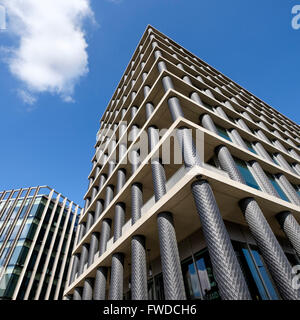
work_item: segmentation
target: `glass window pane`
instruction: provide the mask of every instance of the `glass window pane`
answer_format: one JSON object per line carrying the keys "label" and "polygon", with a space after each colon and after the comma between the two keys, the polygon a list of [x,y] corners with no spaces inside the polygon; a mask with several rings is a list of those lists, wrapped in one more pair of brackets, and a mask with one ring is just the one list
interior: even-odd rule
{"label": "glass window pane", "polygon": [[218,125],[216,125],[216,127],[220,136],[224,138],[229,141],[231,141],[231,140],[225,128],[222,127]]}
{"label": "glass window pane", "polygon": [[285,200],[286,201],[290,202],[290,200],[289,200],[284,192],[276,181],[273,175],[267,172],[266,171],[267,177],[268,175],[269,180],[275,189],[278,193],[281,199]]}
{"label": "glass window pane", "polygon": [[260,188],[255,179],[249,170],[245,162],[239,159],[235,158],[234,157],[235,162],[247,185],[254,188],[258,190],[260,190]]}

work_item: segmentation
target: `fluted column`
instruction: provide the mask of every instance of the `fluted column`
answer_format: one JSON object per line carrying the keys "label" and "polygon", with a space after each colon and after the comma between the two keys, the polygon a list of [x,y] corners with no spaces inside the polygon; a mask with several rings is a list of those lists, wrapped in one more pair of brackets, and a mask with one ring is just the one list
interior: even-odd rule
{"label": "fluted column", "polygon": [[286,177],[282,174],[277,174],[276,176],[287,196],[290,200],[293,203],[299,206],[300,206],[300,198],[298,194]]}
{"label": "fluted column", "polygon": [[[197,152],[191,136],[188,130],[184,127],[178,129],[178,139],[182,150],[185,167],[189,168],[190,167],[201,164],[201,160]],[[226,230],[222,229],[223,233],[222,235],[219,231],[218,235],[222,238],[223,242],[227,244],[228,249],[228,253],[230,254],[231,263],[236,266],[234,270],[238,273],[238,278],[243,280],[245,289],[243,293],[243,297],[246,299],[251,299],[244,279],[235,254],[232,245],[230,248],[230,240]],[[175,97],[171,97],[168,101],[169,110],[174,121],[179,117],[184,116],[179,100]],[[225,280],[218,283],[221,286],[225,285],[220,291],[224,293],[222,297],[225,299],[230,299],[229,292],[228,283],[234,281],[234,277],[231,273],[232,280],[231,277],[227,284]],[[209,196],[206,194],[201,194],[197,188],[194,188],[193,193],[194,198],[196,202],[204,202],[204,196]],[[164,81],[163,78],[163,83],[165,90],[173,87],[172,80],[169,78]],[[192,99],[194,99],[198,104],[199,98],[201,102],[201,99],[197,93],[191,95]],[[216,269],[220,271],[220,280],[226,273],[222,273],[222,269],[219,264]],[[216,207],[217,205],[214,197],[212,193],[210,199]],[[209,251],[210,256],[215,255],[215,250],[214,252],[211,247]],[[219,211],[216,213],[222,221]],[[228,238],[224,238],[224,234],[226,234]],[[240,291],[238,294],[242,295]],[[165,67],[163,64],[161,67]],[[210,118],[206,119],[209,121]]]}
{"label": "fluted column", "polygon": [[131,278],[131,282],[132,300],[148,300],[147,277],[146,253],[145,241],[145,237],[141,235],[137,235],[132,237],[131,244],[132,259]]}
{"label": "fluted column", "polygon": [[[107,279],[107,275],[108,271],[107,267],[98,267],[96,273],[96,275],[94,285],[93,300],[105,300],[106,287]],[[111,219],[110,219],[105,218],[102,222],[102,226],[100,235],[99,252],[99,256],[100,256],[105,252],[107,247],[107,243],[110,237],[111,231]]]}
{"label": "fluted column", "polygon": [[125,203],[120,202],[116,204],[115,209],[114,228],[114,243],[119,238],[122,236],[122,230],[125,220],[125,212],[126,208]]}
{"label": "fluted column", "polygon": [[299,292],[292,288],[292,268],[276,238],[264,216],[256,201],[252,198],[246,198],[240,201],[240,206],[244,214],[252,234],[257,244],[278,289],[283,299],[288,300],[299,300]]}
{"label": "fluted column", "polygon": [[78,287],[74,289],[73,298],[73,300],[81,300],[82,290],[82,288],[80,287]]}
{"label": "fluted column", "polygon": [[85,278],[84,288],[83,286],[82,300],[92,300],[93,294],[93,289],[94,279],[92,278],[87,278],[86,280]]}
{"label": "fluted column", "polygon": [[279,213],[276,217],[276,218],[282,229],[286,235],[296,252],[299,258],[300,258],[300,227],[297,221],[291,212],[286,211]]}
{"label": "fluted column", "polygon": [[123,298],[123,288],[124,260],[124,254],[122,253],[115,253],[112,255],[111,274],[111,279],[109,291],[109,300],[122,300]]}
{"label": "fluted column", "polygon": [[223,300],[247,300],[251,299],[244,277],[232,246],[231,241],[220,213],[214,197],[213,192],[209,184],[206,180],[200,179],[192,184],[192,190],[197,210],[201,223],[204,235],[212,263],[214,272],[221,296]]}

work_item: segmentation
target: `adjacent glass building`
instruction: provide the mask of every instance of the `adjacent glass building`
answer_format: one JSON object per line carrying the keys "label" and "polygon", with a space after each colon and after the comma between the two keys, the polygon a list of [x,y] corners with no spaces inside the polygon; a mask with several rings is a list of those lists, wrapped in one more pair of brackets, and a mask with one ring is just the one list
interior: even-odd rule
{"label": "adjacent glass building", "polygon": [[79,219],[80,207],[50,188],[37,186],[37,187],[25,188],[0,192],[0,299],[7,300],[23,299],[27,300],[38,299],[52,300],[62,299],[72,249],[74,244],[76,227]]}
{"label": "adjacent glass building", "polygon": [[[152,299],[251,300],[299,300],[299,290],[293,286],[294,266],[299,264],[300,248],[300,131],[298,125],[154,28],[148,25],[101,119],[85,200],[85,207],[79,223],[71,264],[71,269],[64,293],[65,299],[88,300]],[[179,154],[182,160],[175,159]]]}

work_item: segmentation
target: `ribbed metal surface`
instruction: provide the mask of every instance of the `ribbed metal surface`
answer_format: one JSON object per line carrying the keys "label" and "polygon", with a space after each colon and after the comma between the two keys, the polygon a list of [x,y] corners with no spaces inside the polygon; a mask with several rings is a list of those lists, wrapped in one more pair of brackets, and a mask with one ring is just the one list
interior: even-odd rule
{"label": "ribbed metal surface", "polygon": [[255,142],[254,145],[254,147],[258,154],[260,155],[267,160],[271,162],[273,162],[273,159],[271,157],[260,142]]}
{"label": "ribbed metal surface", "polygon": [[196,146],[195,145],[193,141],[192,134],[190,130],[186,128],[179,128],[176,132],[178,140],[181,150],[184,163],[186,168],[190,168],[196,165],[200,165],[201,164],[201,160],[197,152]]}
{"label": "ribbed metal surface", "polygon": [[106,296],[106,287],[108,270],[107,267],[99,267],[96,272],[96,275],[94,283],[93,300],[105,300]]}
{"label": "ribbed metal surface", "polygon": [[78,271],[78,275],[82,274],[83,270],[84,270],[84,266],[87,261],[88,257],[89,244],[88,243],[84,243],[82,246],[81,254],[80,259]]}
{"label": "ribbed metal surface", "polygon": [[92,300],[93,294],[93,289],[94,279],[92,278],[86,278],[84,284],[82,296],[82,300]]}
{"label": "ribbed metal surface", "polygon": [[229,119],[227,115],[224,111],[221,106],[216,106],[215,109],[218,114],[223,118],[229,121]]}
{"label": "ribbed metal surface", "polygon": [[145,236],[137,235],[132,237],[131,244],[131,252],[132,256],[131,257],[132,261],[131,268],[131,294],[132,300],[148,300],[147,275],[146,255],[145,240]]}
{"label": "ribbed metal surface", "polygon": [[251,297],[249,292],[242,272],[225,226],[210,186],[208,182],[204,180],[200,180],[192,184],[192,190],[198,214],[199,214],[203,232],[206,242],[213,267],[220,294],[223,300],[249,300]]}
{"label": "ribbed metal surface", "polygon": [[182,109],[180,105],[179,99],[177,97],[173,97],[168,99],[168,104],[171,115],[173,121],[175,121],[180,117],[184,117],[184,115]]}
{"label": "ribbed metal surface", "polygon": [[79,264],[80,254],[79,255],[78,253],[73,256],[73,262],[72,267],[71,274],[69,282],[70,285],[75,279],[75,276],[78,269]]}
{"label": "ribbed metal surface", "polygon": [[132,224],[134,224],[141,216],[141,208],[143,204],[143,191],[142,184],[138,183],[134,183],[131,187],[131,205],[132,211],[131,209],[132,219]]}
{"label": "ribbed metal surface", "polygon": [[82,222],[79,226],[80,229],[79,232],[77,243],[81,242],[80,241],[83,237],[85,233],[85,227],[86,223],[84,222]]}
{"label": "ribbed metal surface", "polygon": [[230,129],[230,132],[232,136],[235,143],[245,149],[248,150],[248,147],[236,129],[232,129],[231,131]]}
{"label": "ribbed metal surface", "polygon": [[160,241],[160,249],[163,278],[165,296],[166,300],[175,300],[186,299],[182,273],[175,231],[172,214],[167,212],[159,213],[157,217],[159,239]]}
{"label": "ribbed metal surface", "polygon": [[252,198],[247,198],[240,201],[240,205],[253,236],[258,246],[276,285],[283,299],[288,300],[299,300],[299,293],[292,288],[292,268],[276,238],[262,212],[255,200]]}
{"label": "ribbed metal surface", "polygon": [[123,283],[124,263],[124,255],[121,253],[115,253],[112,255],[111,272],[111,279],[109,291],[109,300],[122,300],[123,298]]}
{"label": "ribbed metal surface", "polygon": [[90,211],[91,212],[88,212],[87,217],[86,228],[85,233],[86,235],[93,224],[94,218],[94,212]]}
{"label": "ribbed metal surface", "polygon": [[126,170],[124,169],[119,169],[117,173],[117,182],[116,193],[119,193],[120,191],[123,187],[126,181]]}
{"label": "ribbed metal surface", "polygon": [[277,220],[291,243],[297,254],[299,258],[300,256],[300,227],[297,221],[294,217],[291,212],[286,211],[280,213],[276,216]]}
{"label": "ribbed metal surface", "polygon": [[105,218],[107,219],[103,219],[102,224],[100,236],[99,247],[99,256],[100,256],[106,251],[107,247],[107,243],[110,238],[111,230],[111,226],[112,222],[111,219]]}
{"label": "ribbed metal surface", "polygon": [[153,159],[151,163],[152,177],[154,189],[155,199],[157,202],[166,192],[166,180],[164,168],[162,164],[160,159]]}
{"label": "ribbed metal surface", "polygon": [[276,176],[283,188],[289,199],[295,204],[299,206],[300,206],[300,198],[298,194],[291,184],[283,174],[277,174]]}
{"label": "ribbed metal surface", "polygon": [[99,233],[97,232],[93,232],[91,236],[89,252],[88,261],[88,266],[89,266],[93,263],[94,259],[94,256],[98,249],[98,245]]}
{"label": "ribbed metal surface", "polygon": [[210,116],[211,115],[205,114],[203,115],[202,115],[200,120],[203,127],[210,131],[211,131],[218,135],[218,131],[213,121]]}
{"label": "ribbed metal surface", "polygon": [[282,168],[283,168],[291,172],[293,172],[292,168],[291,167],[287,161],[285,159],[280,153],[275,153],[274,156],[276,160]]}
{"label": "ribbed metal surface", "polygon": [[93,187],[92,190],[92,194],[91,201],[94,200],[98,192],[98,187]]}
{"label": "ribbed metal surface", "polygon": [[100,216],[103,210],[104,205],[104,201],[101,199],[99,200],[97,200],[96,204],[96,208],[94,216],[95,223],[97,220]]}
{"label": "ribbed metal surface", "polygon": [[149,102],[146,104],[146,119],[149,119],[154,110],[154,106],[153,103]]}
{"label": "ribbed metal surface", "polygon": [[98,183],[99,190],[101,190],[107,178],[108,177],[104,174],[101,174],[99,180],[99,185]]}
{"label": "ribbed metal surface", "polygon": [[244,121],[244,120],[240,118],[236,120],[237,124],[242,128],[251,133],[252,133],[252,132]]}
{"label": "ribbed metal surface", "polygon": [[75,288],[74,291],[73,296],[73,300],[81,300],[82,288]]}
{"label": "ribbed metal surface", "polygon": [[104,205],[104,209],[106,209],[112,200],[113,198],[114,190],[114,186],[112,185],[108,185],[106,189],[106,192]]}
{"label": "ribbed metal surface", "polygon": [[115,211],[114,226],[114,242],[119,238],[122,236],[122,229],[125,222],[125,212],[126,208],[125,203],[117,203],[115,207]]}
{"label": "ribbed metal surface", "polygon": [[255,174],[256,179],[258,180],[260,185],[262,186],[262,190],[269,194],[279,198],[280,197],[278,193],[271,183],[263,170],[258,162],[254,161],[250,161],[249,163]]}
{"label": "ribbed metal surface", "polygon": [[221,168],[229,174],[230,178],[234,180],[242,183],[245,184],[245,181],[242,175],[238,169],[227,147],[226,147],[222,145],[218,147],[215,149]]}

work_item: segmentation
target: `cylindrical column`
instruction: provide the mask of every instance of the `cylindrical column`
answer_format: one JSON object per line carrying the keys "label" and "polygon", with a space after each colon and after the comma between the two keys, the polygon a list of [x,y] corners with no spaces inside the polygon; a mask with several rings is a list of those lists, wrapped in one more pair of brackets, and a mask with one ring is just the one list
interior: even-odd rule
{"label": "cylindrical column", "polygon": [[125,220],[125,210],[126,208],[125,203],[121,203],[121,202],[116,204],[115,209],[114,228],[114,243],[119,238],[122,236],[122,230]]}
{"label": "cylindrical column", "polygon": [[93,289],[94,279],[92,278],[87,278],[86,280],[85,278],[84,288],[83,286],[82,300],[92,300],[93,293]]}
{"label": "cylindrical column", "polygon": [[254,147],[257,153],[267,160],[273,163],[273,160],[269,154],[265,149],[261,143],[259,142],[254,142]]}
{"label": "cylindrical column", "polygon": [[230,121],[227,115],[224,111],[221,106],[216,106],[215,109],[218,114],[223,118],[229,121]]}
{"label": "cylindrical column", "polygon": [[252,198],[245,198],[239,203],[252,234],[257,244],[278,289],[283,299],[288,300],[299,300],[299,293],[292,286],[292,268],[276,238],[263,214],[256,201]]}
{"label": "cylindrical column", "polygon": [[300,198],[298,194],[291,184],[283,174],[277,174],[276,176],[284,190],[289,199],[295,204],[299,206],[300,206]]}
{"label": "cylindrical column", "polygon": [[211,188],[209,184],[206,180],[198,180],[192,184],[192,190],[198,214],[201,222],[202,228],[212,263],[214,272],[222,299],[227,300],[250,300],[251,298],[248,288],[234,250],[223,220],[220,213]]}
{"label": "cylindrical column", "polygon": [[173,220],[172,214],[168,212],[163,212],[157,215],[158,230],[160,246],[161,260],[164,288],[165,296],[166,300],[180,300],[186,299],[182,273],[178,249],[176,235]]}
{"label": "cylindrical column", "polygon": [[104,201],[101,199],[99,200],[97,200],[96,204],[96,208],[94,216],[94,221],[96,222],[100,216],[103,210],[104,205]]}
{"label": "cylindrical column", "polygon": [[114,186],[112,185],[108,185],[106,189],[106,194],[105,198],[104,209],[106,209],[109,205],[113,198],[114,194]]}
{"label": "cylindrical column", "polygon": [[107,275],[108,271],[107,267],[99,267],[96,272],[96,275],[94,285],[93,300],[105,300],[106,287],[107,279]]}
{"label": "cylindrical column", "polygon": [[93,224],[94,218],[94,213],[95,212],[92,211],[88,212],[87,216],[87,220],[86,225],[85,233],[86,235]]}
{"label": "cylindrical column", "polygon": [[106,181],[107,177],[105,174],[101,174],[99,179],[98,190],[100,191],[104,185]]}
{"label": "cylindrical column", "polygon": [[84,211],[85,213],[90,204],[91,200],[91,199],[89,196],[87,199],[86,197],[85,204]]}
{"label": "cylindrical column", "polygon": [[97,232],[93,232],[91,236],[89,252],[88,261],[88,266],[89,266],[93,263],[94,259],[94,257],[98,249],[98,245],[99,233]]}
{"label": "cylindrical column", "polygon": [[74,289],[73,298],[73,300],[81,300],[82,290],[82,288],[80,287],[78,287]]}
{"label": "cylindrical column", "polygon": [[109,291],[109,300],[122,300],[123,298],[123,283],[124,263],[124,255],[121,253],[114,253],[112,256],[111,275],[111,279]]}
{"label": "cylindrical column", "polygon": [[99,252],[99,256],[100,256],[106,251],[107,247],[107,243],[110,237],[111,231],[111,223],[112,223],[111,219],[105,218],[107,219],[103,219],[102,224],[101,232],[100,235]]}
{"label": "cylindrical column", "polygon": [[75,279],[76,271],[77,273],[79,263],[80,255],[81,254],[77,253],[73,256],[73,261],[71,273],[69,284],[70,285]]}
{"label": "cylindrical column", "polygon": [[230,129],[230,132],[232,136],[235,143],[245,149],[248,150],[248,147],[236,129],[232,129],[231,131]]}
{"label": "cylindrical column", "polygon": [[[154,188],[155,200],[158,201],[166,192],[166,178],[164,168],[162,163],[160,159],[155,157],[151,160],[152,179]],[[152,126],[148,128],[148,134],[150,151],[152,150],[159,141],[159,136],[158,129]]]}
{"label": "cylindrical column", "polygon": [[276,160],[282,168],[283,168],[290,172],[294,172],[289,164],[283,156],[279,153],[274,153],[274,156]]}
{"label": "cylindrical column", "polygon": [[126,181],[126,170],[124,169],[119,169],[117,173],[117,184],[116,193],[119,193],[120,191],[123,187]]}
{"label": "cylindrical column", "polygon": [[244,129],[250,133],[252,133],[252,132],[244,121],[244,120],[240,118],[239,117],[236,121],[239,126]]}
{"label": "cylindrical column", "polygon": [[295,250],[299,258],[300,258],[300,227],[297,221],[294,217],[291,212],[286,211],[279,213],[276,217],[276,218],[287,237]]}
{"label": "cylindrical column", "polygon": [[81,275],[84,269],[85,264],[86,264],[88,257],[89,244],[88,243],[84,243],[82,246],[81,254],[80,259],[78,271],[78,275]]}
{"label": "cylindrical column", "polygon": [[92,188],[92,192],[91,201],[93,201],[94,200],[98,192],[98,187],[94,187]]}
{"label": "cylindrical column", "polygon": [[141,210],[143,203],[143,191],[142,184],[140,183],[133,183],[131,187],[131,197],[132,217],[132,226],[141,216]]}
{"label": "cylindrical column", "polygon": [[84,222],[80,223],[79,228],[80,228],[78,237],[77,244],[80,242],[83,237],[85,233],[85,228],[86,224],[87,223]]}
{"label": "cylindrical column", "polygon": [[246,183],[242,175],[236,165],[227,147],[220,145],[215,149],[221,168],[229,174],[230,178],[236,181],[240,182],[244,184]]}
{"label": "cylindrical column", "polygon": [[250,161],[249,163],[254,172],[256,178],[259,182],[262,187],[263,191],[264,191],[269,194],[279,198],[280,197],[278,193],[269,180],[267,176],[263,170],[258,162],[254,161]]}
{"label": "cylindrical column", "polygon": [[148,300],[147,277],[146,253],[145,242],[145,237],[140,235],[132,236],[131,245],[132,260],[131,269],[131,292],[132,300]]}
{"label": "cylindrical column", "polygon": [[210,116],[211,115],[205,114],[201,116],[200,119],[202,126],[208,130],[213,132],[218,135],[218,131],[213,121]]}

